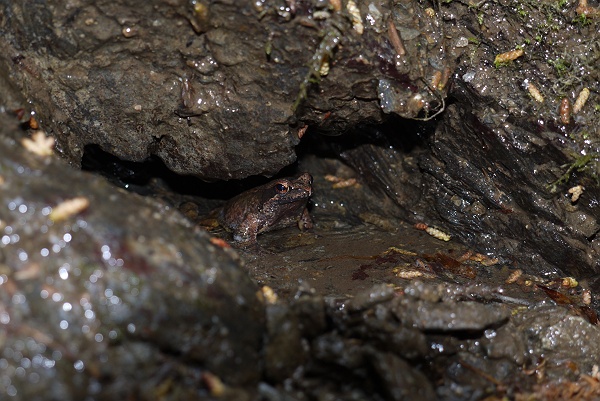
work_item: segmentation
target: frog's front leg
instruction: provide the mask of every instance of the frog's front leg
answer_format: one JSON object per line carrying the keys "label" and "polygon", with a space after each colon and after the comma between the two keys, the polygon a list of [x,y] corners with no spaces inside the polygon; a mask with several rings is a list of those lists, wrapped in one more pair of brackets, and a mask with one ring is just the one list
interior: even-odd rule
{"label": "frog's front leg", "polygon": [[314,225],[313,221],[309,213],[307,208],[304,208],[303,212],[298,221],[298,226],[301,231],[311,229],[315,226]]}

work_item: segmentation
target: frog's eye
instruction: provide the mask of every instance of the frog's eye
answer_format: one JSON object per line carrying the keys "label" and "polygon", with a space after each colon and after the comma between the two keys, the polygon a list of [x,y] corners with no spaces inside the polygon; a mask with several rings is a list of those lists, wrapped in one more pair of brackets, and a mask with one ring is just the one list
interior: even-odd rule
{"label": "frog's eye", "polygon": [[283,183],[277,183],[275,187],[276,191],[280,194],[284,194],[288,192],[289,191],[289,187],[287,184]]}

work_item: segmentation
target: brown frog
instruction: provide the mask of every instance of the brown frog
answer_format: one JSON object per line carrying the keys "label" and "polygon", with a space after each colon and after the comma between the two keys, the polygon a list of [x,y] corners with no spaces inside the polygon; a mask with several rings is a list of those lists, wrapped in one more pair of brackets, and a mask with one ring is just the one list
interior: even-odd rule
{"label": "brown frog", "polygon": [[312,176],[306,172],[294,179],[277,179],[266,184],[249,190],[229,200],[218,212],[217,218],[220,225],[234,234],[234,240],[243,246],[252,246],[257,244],[256,236],[261,233],[286,227],[297,224],[301,230],[313,228],[313,224],[306,207],[308,200],[312,193]]}

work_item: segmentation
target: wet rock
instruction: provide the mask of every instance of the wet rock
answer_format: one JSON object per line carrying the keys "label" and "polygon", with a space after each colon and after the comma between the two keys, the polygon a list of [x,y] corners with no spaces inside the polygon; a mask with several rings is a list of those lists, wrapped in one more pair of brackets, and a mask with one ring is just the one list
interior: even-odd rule
{"label": "wet rock", "polygon": [[[351,166],[359,175],[361,181],[367,185],[383,198],[386,197],[395,203],[395,210],[389,205],[378,212],[384,211],[388,214],[397,215],[405,219],[412,219],[422,195],[422,178],[418,165],[419,154],[423,153],[425,142],[418,135],[416,131],[420,129],[414,124],[404,122],[400,120],[394,120],[379,129],[362,129],[348,134],[340,141],[334,145],[343,160]],[[393,131],[395,135],[389,135],[388,130]]]}
{"label": "wet rock", "polygon": [[79,1],[76,6],[30,1],[1,3],[0,39],[2,88],[13,97],[23,96],[31,102],[43,127],[58,139],[60,152],[74,163],[79,165],[87,145],[96,145],[117,157],[138,162],[156,154],[171,170],[211,180],[241,178],[257,174],[271,175],[295,161],[294,149],[308,124],[337,135],[363,121],[382,121],[387,113],[395,113],[409,118],[438,111],[454,61],[438,48],[444,39],[438,21],[417,4],[398,4],[388,1],[361,2],[340,10],[331,9],[324,3],[315,1],[282,8],[277,1],[239,4],[232,2],[191,3],[184,0],[130,5],[120,2]]}
{"label": "wet rock", "polygon": [[[568,310],[555,306],[541,306],[527,311],[515,319],[516,327],[527,335],[529,355],[532,360],[540,363],[544,359],[544,370],[549,377],[554,378],[575,377],[580,372],[588,372],[592,370],[593,366],[598,364],[598,357],[600,350],[600,328],[590,323],[584,317],[569,315]],[[574,365],[572,369],[566,370],[564,366],[566,361],[571,361]]]}
{"label": "wet rock", "polygon": [[[485,119],[497,114],[493,110],[483,111],[450,107],[446,115],[448,120],[445,126],[437,131],[434,140],[434,158],[421,159],[420,165],[426,173],[427,199],[431,202],[443,225],[464,241],[484,251],[507,257],[518,259],[525,267],[532,266],[547,272],[556,272],[558,267],[565,273],[580,276],[587,276],[598,270],[596,252],[589,240],[569,215],[579,214],[584,221],[598,212],[583,199],[575,208],[566,205],[558,194],[552,194],[546,185],[554,179],[550,166],[557,166],[567,161],[553,140],[544,140],[545,147],[531,144],[520,146],[523,151],[516,151],[514,141],[529,141],[530,133],[504,119],[503,128],[499,131],[484,123]],[[589,189],[592,194],[598,189],[592,184]],[[536,166],[545,166],[535,175]],[[514,138],[507,142],[506,136]],[[468,158],[464,151],[468,148]]]}
{"label": "wet rock", "polygon": [[56,399],[124,399],[129,398],[154,399],[158,388],[167,389],[163,396],[167,399],[181,399],[182,394],[207,393],[198,377],[207,370],[229,385],[257,383],[261,373],[257,366],[264,333],[264,309],[256,295],[256,287],[241,269],[233,256],[210,243],[207,235],[195,229],[176,212],[163,204],[115,188],[103,179],[74,170],[54,156],[38,156],[21,146],[17,121],[0,114],[0,289],[0,362],[3,372],[0,394],[10,395],[17,400]]}
{"label": "wet rock", "polygon": [[290,307],[298,317],[300,329],[303,337],[311,339],[325,331],[327,326],[325,303],[322,297],[308,293],[299,293],[291,303]]}
{"label": "wet rock", "polygon": [[296,314],[292,313],[287,305],[281,304],[267,306],[266,314],[267,318],[267,340],[264,351],[265,361],[265,374],[268,379],[275,382],[279,382],[291,376],[296,369],[303,364],[307,357],[305,346],[302,341],[298,318]]}
{"label": "wet rock", "polygon": [[[449,363],[445,372],[444,383],[437,388],[437,393],[438,399],[445,400],[468,399],[483,399],[486,395],[493,394],[499,394],[503,392],[502,383],[508,382],[521,368],[508,361],[504,360],[492,360],[481,357],[469,352],[459,352],[459,357]],[[520,378],[523,385],[529,381],[528,378]],[[499,387],[496,391],[492,390],[495,384]]]}
{"label": "wet rock", "polygon": [[351,312],[355,312],[370,308],[371,307],[382,302],[392,299],[394,295],[394,288],[385,284],[381,284],[372,287],[365,291],[359,293],[345,303],[344,308]]}
{"label": "wet rock", "polygon": [[449,332],[460,331],[481,331],[490,326],[498,326],[504,323],[510,315],[510,311],[500,305],[488,305],[472,302],[468,302],[454,303],[450,302],[438,303],[432,303],[421,301],[413,302],[401,303],[396,311],[398,318],[410,325],[420,330]]}
{"label": "wet rock", "polygon": [[344,331],[346,335],[362,339],[366,342],[374,344],[380,349],[386,352],[391,352],[407,360],[418,360],[424,357],[428,351],[428,346],[426,337],[421,331],[399,324],[393,319],[389,319],[383,320],[370,317],[365,317],[363,324],[355,326]]}
{"label": "wet rock", "polygon": [[335,333],[328,333],[317,338],[311,345],[311,356],[321,362],[328,364],[332,364],[342,368],[350,370],[354,374],[365,375],[364,368],[366,364],[366,355],[359,342],[344,338]]}
{"label": "wet rock", "polygon": [[482,344],[488,357],[496,360],[505,358],[513,361],[518,365],[523,365],[526,361],[527,354],[525,336],[517,328],[513,322],[508,323],[496,329],[488,329],[485,333],[485,339],[482,339]]}
{"label": "wet rock", "polygon": [[[301,388],[315,395],[334,382],[339,386],[327,394],[359,394],[370,399],[402,400],[407,399],[453,399],[460,391],[464,394],[479,394],[480,389],[490,385],[485,375],[509,382],[519,375],[526,357],[524,336],[510,335],[516,326],[509,321],[511,315],[509,309],[501,305],[454,301],[450,299],[442,300],[442,294],[459,294],[458,286],[429,285],[421,283],[417,286],[420,294],[439,294],[433,301],[425,301],[416,297],[416,289],[407,293],[400,291],[387,292],[387,286],[376,285],[352,300],[328,300],[326,310],[329,323],[328,331],[311,340],[307,363],[294,375],[292,388]],[[521,339],[518,343],[501,350],[511,339]],[[420,318],[433,324],[424,326],[417,323]],[[473,375],[474,371],[482,373]]]}
{"label": "wet rock", "polygon": [[[430,151],[413,150],[401,124],[378,133],[362,132],[365,143],[352,138],[340,155],[361,174],[362,181],[384,193],[400,207],[400,217],[440,228],[479,252],[496,255],[531,271],[549,274],[569,274],[581,277],[593,276],[600,269],[596,236],[600,228],[597,204],[600,188],[596,179],[599,129],[593,107],[589,103],[575,115],[565,116],[564,102],[573,104],[585,88],[598,86],[597,60],[600,54],[595,39],[599,24],[596,20],[581,24],[573,20],[571,4],[558,7],[508,2],[517,9],[524,8],[522,13],[510,13],[503,4],[481,5],[480,21],[459,2],[450,2],[442,10],[449,54],[459,57],[458,68],[454,73],[446,109],[433,133],[425,133]],[[515,44],[531,42],[534,37],[535,45],[523,45],[521,57],[494,63],[496,57],[515,49]],[[539,36],[539,28],[551,21],[555,28]],[[579,186],[586,187],[580,197],[573,196],[573,190]],[[541,97],[534,97],[533,86],[541,90]],[[409,160],[414,157],[418,159],[416,170]]]}
{"label": "wet rock", "polygon": [[387,398],[391,400],[413,400],[418,401],[435,400],[437,399],[431,383],[424,374],[411,368],[407,362],[398,357],[393,354],[385,353],[375,353],[371,358],[371,364],[382,380],[387,394]]}

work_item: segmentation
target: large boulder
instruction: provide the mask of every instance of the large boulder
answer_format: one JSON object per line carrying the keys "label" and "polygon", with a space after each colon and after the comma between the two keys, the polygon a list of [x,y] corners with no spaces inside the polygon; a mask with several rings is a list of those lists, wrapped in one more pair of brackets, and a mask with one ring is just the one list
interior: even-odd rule
{"label": "large boulder", "polygon": [[97,399],[155,399],[159,390],[166,399],[180,399],[181,394],[198,394],[203,388],[196,376],[208,371],[229,385],[246,385],[258,382],[261,374],[259,358],[265,326],[263,305],[256,294],[257,289],[232,255],[211,243],[207,234],[194,228],[175,211],[161,203],[115,188],[102,178],[75,170],[55,156],[42,156],[25,149],[20,143],[27,136],[18,130],[17,120],[0,113],[0,364],[3,373],[0,392],[17,400],[80,400],[90,395]]}
{"label": "large boulder", "polygon": [[107,152],[127,160],[141,161],[155,154],[174,172],[195,175],[207,180],[242,178],[255,174],[271,175],[295,161],[295,148],[308,124],[337,134],[363,121],[379,122],[387,112],[413,118],[421,112],[432,114],[441,103],[443,90],[429,88],[443,88],[454,66],[438,49],[443,36],[436,19],[425,15],[421,6],[380,1],[332,9],[327,2],[303,3],[297,7],[283,7],[277,2],[189,2],[185,0],[137,3],[83,0],[66,6],[61,2],[28,0],[17,2],[0,1],[0,74],[5,80],[1,87],[8,93],[20,92],[30,101],[44,127],[58,140],[60,151],[75,164],[80,164],[86,145],[97,145]]}

